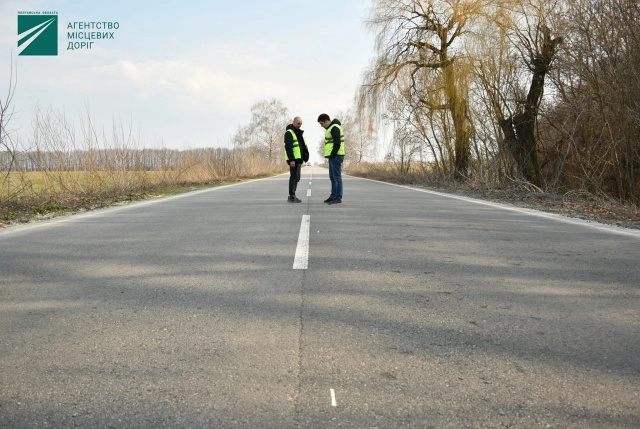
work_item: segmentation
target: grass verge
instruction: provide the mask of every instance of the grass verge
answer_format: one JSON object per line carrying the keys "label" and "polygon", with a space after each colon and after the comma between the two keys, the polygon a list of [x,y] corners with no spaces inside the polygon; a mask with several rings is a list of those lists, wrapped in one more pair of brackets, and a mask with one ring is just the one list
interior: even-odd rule
{"label": "grass verge", "polygon": [[201,183],[192,183],[163,187],[159,186],[154,188],[137,192],[132,192],[122,195],[67,196],[60,196],[54,201],[49,201],[44,203],[18,204],[5,205],[0,212],[0,228],[76,214],[98,209],[122,205],[150,199],[168,197],[199,190],[212,188],[264,178],[273,177],[282,173],[278,172],[273,174]]}

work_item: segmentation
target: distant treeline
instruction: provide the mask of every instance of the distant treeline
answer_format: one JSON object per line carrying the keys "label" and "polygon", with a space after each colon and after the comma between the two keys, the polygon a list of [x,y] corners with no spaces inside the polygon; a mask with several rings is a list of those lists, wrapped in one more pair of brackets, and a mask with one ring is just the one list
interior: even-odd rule
{"label": "distant treeline", "polygon": [[18,151],[12,152],[6,151],[0,152],[0,171],[22,171],[26,172],[45,171],[107,171],[116,170],[137,171],[172,170],[184,167],[185,163],[197,159],[215,159],[220,161],[229,160],[234,157],[234,150],[226,148],[202,148],[186,150],[162,149],[109,149],[58,151]]}

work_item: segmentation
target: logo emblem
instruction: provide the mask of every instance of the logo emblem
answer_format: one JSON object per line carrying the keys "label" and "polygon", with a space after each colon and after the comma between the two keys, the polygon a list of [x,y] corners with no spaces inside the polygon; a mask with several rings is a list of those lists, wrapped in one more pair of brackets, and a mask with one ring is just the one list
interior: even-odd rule
{"label": "logo emblem", "polygon": [[18,46],[21,50],[18,56],[58,56],[58,15],[40,15],[42,14],[30,15],[18,15]]}

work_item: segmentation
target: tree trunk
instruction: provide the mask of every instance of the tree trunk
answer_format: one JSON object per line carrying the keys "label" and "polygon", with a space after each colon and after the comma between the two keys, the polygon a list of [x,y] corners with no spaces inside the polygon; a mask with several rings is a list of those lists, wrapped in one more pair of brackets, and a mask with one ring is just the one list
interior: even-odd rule
{"label": "tree trunk", "polygon": [[510,149],[518,166],[518,174],[526,180],[539,187],[541,186],[541,178],[535,134],[535,128],[538,112],[538,107],[543,94],[545,77],[549,70],[549,66],[555,54],[557,47],[562,41],[560,37],[552,39],[548,28],[544,27],[541,50],[534,55],[532,64],[533,68],[533,76],[525,105],[522,112],[512,117],[502,121],[499,124],[503,131],[507,145]]}
{"label": "tree trunk", "polygon": [[519,151],[521,152],[521,164],[519,167],[520,174],[528,181],[539,187],[541,186],[540,170],[538,160],[538,155],[535,137],[535,126],[537,113],[528,112],[525,108],[525,113],[518,114],[514,116],[513,121],[516,135],[518,138]]}
{"label": "tree trunk", "polygon": [[470,154],[470,122],[467,117],[468,110],[467,101],[463,99],[455,102],[455,107],[452,111],[454,125],[456,138],[455,147],[455,177],[458,179],[463,179],[467,177]]}
{"label": "tree trunk", "polygon": [[[444,68],[445,80],[445,94],[452,118],[455,133],[454,162],[455,171],[453,176],[457,179],[463,179],[467,177],[470,154],[470,122],[468,118],[468,103],[465,97],[460,97],[457,83],[455,77],[454,61],[449,61]],[[442,63],[447,63],[447,56],[444,49],[441,57]]]}
{"label": "tree trunk", "polygon": [[524,174],[522,166],[525,164],[524,159],[524,155],[515,132],[513,122],[513,117],[508,118],[499,121],[499,125],[502,130],[505,145],[511,155],[516,162],[518,176],[524,177]]}

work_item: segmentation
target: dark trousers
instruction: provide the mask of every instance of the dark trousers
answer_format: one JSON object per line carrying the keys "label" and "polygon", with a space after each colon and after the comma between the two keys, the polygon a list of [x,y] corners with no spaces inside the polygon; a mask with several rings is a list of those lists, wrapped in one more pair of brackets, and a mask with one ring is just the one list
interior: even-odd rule
{"label": "dark trousers", "polygon": [[334,158],[329,160],[329,176],[331,183],[331,192],[330,199],[335,200],[341,200],[343,195],[342,170],[342,166],[344,158],[344,155],[339,155]]}
{"label": "dark trousers", "polygon": [[301,164],[296,163],[295,167],[290,167],[289,191],[289,196],[295,196],[297,185],[300,180],[301,176]]}

